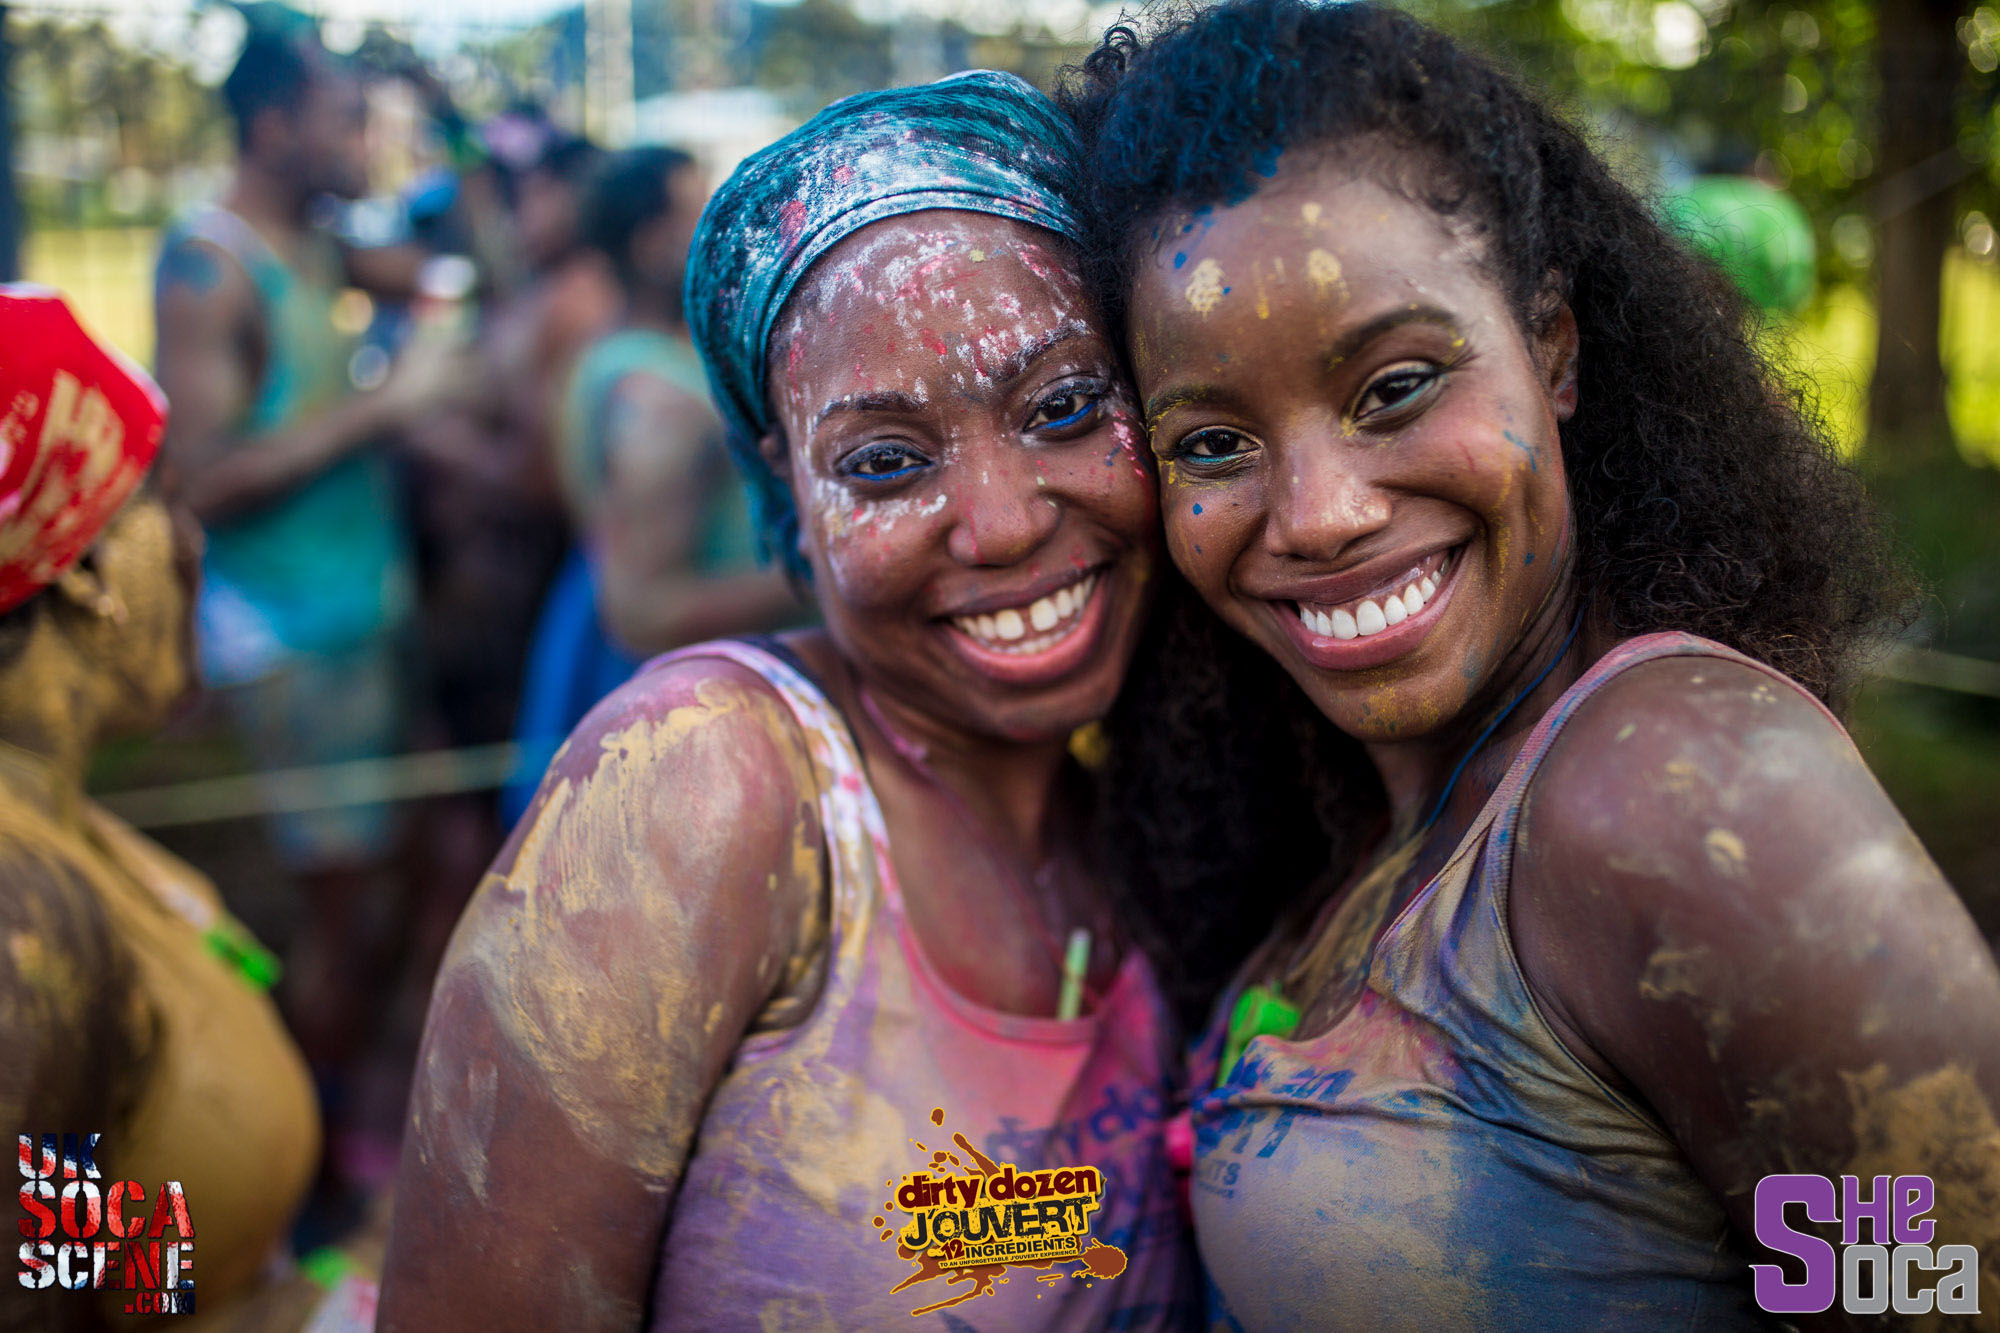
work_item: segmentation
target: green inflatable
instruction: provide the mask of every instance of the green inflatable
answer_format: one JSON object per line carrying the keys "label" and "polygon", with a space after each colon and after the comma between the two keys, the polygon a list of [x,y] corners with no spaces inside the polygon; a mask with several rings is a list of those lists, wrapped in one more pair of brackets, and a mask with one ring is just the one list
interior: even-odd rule
{"label": "green inflatable", "polygon": [[1815,282],[1815,245],[1811,223],[1802,207],[1787,194],[1749,177],[1719,175],[1703,177],[1667,193],[1660,210],[1666,223],[1687,238],[1696,250],[1722,267],[1756,306],[1767,311],[1795,312],[1811,297]]}

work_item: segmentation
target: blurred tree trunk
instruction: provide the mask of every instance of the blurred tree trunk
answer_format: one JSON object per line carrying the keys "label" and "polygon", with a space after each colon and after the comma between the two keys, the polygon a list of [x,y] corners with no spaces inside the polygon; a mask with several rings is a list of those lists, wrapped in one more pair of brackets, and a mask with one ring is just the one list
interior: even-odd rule
{"label": "blurred tree trunk", "polygon": [[1881,83],[1877,189],[1874,197],[1879,344],[1869,399],[1869,426],[1880,464],[1895,467],[1954,455],[1940,352],[1942,263],[1957,223],[1953,187],[1966,171],[1956,147],[1955,116],[1964,63],[1955,28],[1967,7],[1961,0],[1883,0],[1878,11],[1877,60]]}
{"label": "blurred tree trunk", "polygon": [[12,45],[10,29],[10,6],[0,2],[0,281],[13,281],[19,278],[20,214],[15,175],[15,121],[12,104]]}

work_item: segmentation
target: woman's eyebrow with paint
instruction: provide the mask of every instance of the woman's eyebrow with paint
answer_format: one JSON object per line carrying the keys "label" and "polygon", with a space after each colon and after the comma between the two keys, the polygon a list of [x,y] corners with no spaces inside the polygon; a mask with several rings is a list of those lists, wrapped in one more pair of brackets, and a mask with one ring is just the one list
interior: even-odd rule
{"label": "woman's eyebrow with paint", "polygon": [[1078,321],[1071,321],[1048,331],[1003,358],[990,376],[995,384],[1009,383],[1022,377],[1040,360],[1048,354],[1073,342],[1089,342],[1101,345],[1101,341]]}
{"label": "woman's eyebrow with paint", "polygon": [[1148,398],[1144,405],[1144,417],[1147,430],[1151,431],[1166,414],[1178,408],[1224,396],[1224,391],[1216,386],[1205,384],[1196,384],[1163,391]]}
{"label": "woman's eyebrow with paint", "polygon": [[1416,305],[1386,312],[1336,338],[1329,349],[1326,362],[1328,371],[1336,368],[1366,346],[1385,335],[1410,324],[1432,325],[1456,337],[1460,337],[1458,322],[1451,314],[1436,306]]}
{"label": "woman's eyebrow with paint", "polygon": [[860,414],[916,414],[923,409],[923,401],[906,392],[895,390],[877,390],[837,398],[824,405],[812,419],[811,428],[815,430],[829,418],[843,413]]}

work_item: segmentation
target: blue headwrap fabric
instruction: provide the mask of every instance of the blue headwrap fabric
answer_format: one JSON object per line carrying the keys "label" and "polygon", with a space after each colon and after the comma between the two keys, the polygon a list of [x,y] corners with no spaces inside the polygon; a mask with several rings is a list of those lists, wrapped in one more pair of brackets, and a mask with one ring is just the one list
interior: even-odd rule
{"label": "blue headwrap fabric", "polygon": [[1077,211],[1079,154],[1074,128],[1046,96],[1015,75],[974,70],[922,86],[859,94],[831,104],[798,129],[745,160],[709,201],[693,238],[685,290],[685,314],[729,433],[730,448],[749,482],[757,524],[768,554],[804,573],[796,551],[797,519],[789,491],[758,454],[758,442],[774,425],[765,390],[768,340],[786,300],[813,263],[837,243],[869,224],[899,215],[934,209],[973,211],[1021,221],[1079,241],[1083,226]]}

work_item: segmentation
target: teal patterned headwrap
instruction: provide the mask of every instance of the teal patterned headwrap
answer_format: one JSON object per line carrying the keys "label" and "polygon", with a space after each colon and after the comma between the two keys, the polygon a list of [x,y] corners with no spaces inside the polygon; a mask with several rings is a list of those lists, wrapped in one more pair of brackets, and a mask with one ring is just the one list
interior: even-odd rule
{"label": "teal patterned headwrap", "polygon": [[775,425],[765,392],[768,338],[788,297],[814,262],[840,241],[871,223],[904,214],[937,209],[980,212],[1031,224],[1077,242],[1083,231],[1077,208],[1079,148],[1072,125],[1046,96],[1015,75],[973,70],[923,86],[860,94],[832,103],[795,131],[745,160],[709,201],[693,239],[685,291],[685,314],[728,431],[730,449],[750,485],[755,518],[767,554],[804,574],[797,548],[798,518],[788,489],[758,454],[758,442]]}

